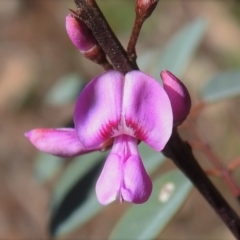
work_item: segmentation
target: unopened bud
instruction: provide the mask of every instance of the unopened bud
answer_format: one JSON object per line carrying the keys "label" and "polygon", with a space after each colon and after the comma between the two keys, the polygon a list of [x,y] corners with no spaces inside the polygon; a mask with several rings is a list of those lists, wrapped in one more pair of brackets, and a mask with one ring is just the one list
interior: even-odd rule
{"label": "unopened bud", "polygon": [[142,18],[146,19],[147,18],[151,15],[155,8],[158,2],[158,0],[136,0],[136,6],[135,10],[137,15]]}
{"label": "unopened bud", "polygon": [[177,126],[179,125],[185,120],[189,113],[191,108],[191,99],[188,91],[184,84],[175,76],[167,70],[163,70],[160,75],[162,79],[163,83],[164,90],[165,90],[170,100],[172,108],[174,125]]}
{"label": "unopened bud", "polygon": [[66,16],[66,30],[68,35],[74,46],[76,46],[80,52],[81,51],[83,53],[88,51],[96,45],[97,45],[97,43],[89,28],[88,28],[84,22],[79,19],[78,19],[70,14]]}
{"label": "unopened bud", "polygon": [[84,22],[74,16],[70,14],[66,16],[66,30],[69,37],[74,46],[78,47],[77,48],[85,57],[94,62],[101,65],[107,66],[109,65],[107,61],[105,53],[103,51],[94,37],[91,31],[86,25]]}

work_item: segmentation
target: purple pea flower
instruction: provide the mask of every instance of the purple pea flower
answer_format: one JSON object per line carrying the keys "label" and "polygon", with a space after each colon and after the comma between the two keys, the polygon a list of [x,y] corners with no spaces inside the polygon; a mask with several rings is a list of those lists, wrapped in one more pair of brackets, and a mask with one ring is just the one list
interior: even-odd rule
{"label": "purple pea flower", "polygon": [[[169,97],[174,98],[174,93],[168,96],[164,89],[158,84],[156,80],[146,74],[139,71],[134,71],[128,72],[125,76],[121,73],[115,70],[111,70],[95,78],[84,88],[77,101],[74,114],[75,129],[61,128],[63,129],[35,129],[25,134],[32,143],[40,150],[54,155],[67,157],[79,155],[92,151],[101,150],[113,140],[113,146],[98,180],[96,186],[96,192],[99,202],[105,205],[113,201],[118,197],[121,202],[126,201],[137,203],[142,203],[148,200],[152,190],[152,183],[144,167],[138,151],[138,146],[139,140],[144,142],[157,151],[161,151],[164,147],[170,137],[173,126],[173,114],[171,104]],[[174,82],[175,86],[178,82]]]}

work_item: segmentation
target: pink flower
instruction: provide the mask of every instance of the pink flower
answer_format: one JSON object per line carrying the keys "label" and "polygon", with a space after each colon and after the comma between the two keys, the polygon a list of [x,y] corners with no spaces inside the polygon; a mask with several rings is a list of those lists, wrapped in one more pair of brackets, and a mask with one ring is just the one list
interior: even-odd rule
{"label": "pink flower", "polygon": [[139,140],[143,141],[156,151],[160,151],[163,149],[171,135],[173,124],[173,114],[170,100],[166,92],[156,80],[146,74],[139,71],[134,71],[128,72],[125,76],[117,71],[113,70],[105,73],[95,78],[84,88],[77,101],[74,116],[75,129],[35,129],[25,134],[33,144],[42,151],[59,156],[73,156],[82,154],[90,151],[101,150],[107,141],[113,138],[113,146],[98,180],[96,186],[96,192],[99,202],[105,205],[119,197],[121,202],[126,201],[137,203],[142,203],[148,200],[152,190],[152,183],[144,167],[138,151],[138,144]]}

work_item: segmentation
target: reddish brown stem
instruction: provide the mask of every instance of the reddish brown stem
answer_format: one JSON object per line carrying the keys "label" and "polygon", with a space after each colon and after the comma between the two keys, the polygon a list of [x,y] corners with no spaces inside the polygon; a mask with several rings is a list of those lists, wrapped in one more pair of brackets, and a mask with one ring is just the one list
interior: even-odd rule
{"label": "reddish brown stem", "polygon": [[204,153],[208,158],[217,170],[220,172],[223,179],[230,190],[236,198],[239,198],[240,196],[240,190],[238,186],[235,182],[231,175],[231,173],[228,168],[223,165],[219,159],[219,158],[212,150],[208,144],[205,144],[205,142],[200,135],[192,121],[189,121],[188,124],[195,136],[198,142],[202,142],[198,146]]}
{"label": "reddish brown stem", "polygon": [[131,62],[136,62],[137,55],[136,54],[136,45],[139,35],[140,31],[145,20],[145,19],[136,15],[136,16],[132,32],[129,43],[127,49],[128,57]]}
{"label": "reddish brown stem", "polygon": [[208,175],[220,177],[221,176],[221,172],[217,171],[219,170],[213,169],[207,169],[203,171]]}
{"label": "reddish brown stem", "polygon": [[234,160],[228,165],[228,169],[231,171],[235,170],[240,164],[240,158],[238,158]]}

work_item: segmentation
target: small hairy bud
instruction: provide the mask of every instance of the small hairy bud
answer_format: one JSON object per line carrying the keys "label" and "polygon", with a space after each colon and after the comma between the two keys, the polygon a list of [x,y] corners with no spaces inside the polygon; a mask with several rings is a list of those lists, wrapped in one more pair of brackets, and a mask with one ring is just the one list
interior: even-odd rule
{"label": "small hairy bud", "polygon": [[96,45],[97,45],[97,43],[89,28],[88,28],[84,22],[70,14],[66,16],[66,30],[68,35],[74,46],[76,46],[80,52],[81,51],[83,53],[88,51]]}
{"label": "small hairy bud", "polygon": [[155,8],[158,2],[158,0],[136,0],[136,6],[135,10],[137,15],[142,18],[146,19],[147,18],[151,15]]}
{"label": "small hairy bud", "polygon": [[173,113],[173,117],[174,125],[177,126],[179,125],[185,120],[188,115],[190,111],[191,105],[191,99],[188,91],[184,84],[175,76],[170,72],[166,70],[163,70],[160,75],[162,79],[164,89],[168,95],[169,98],[171,103]]}
{"label": "small hairy bud", "polygon": [[70,14],[66,16],[66,30],[69,37],[74,46],[87,58],[92,61],[98,64],[106,64],[106,61],[107,62],[105,53],[104,53],[96,40],[92,34],[91,30],[88,28],[84,22],[74,16]]}

